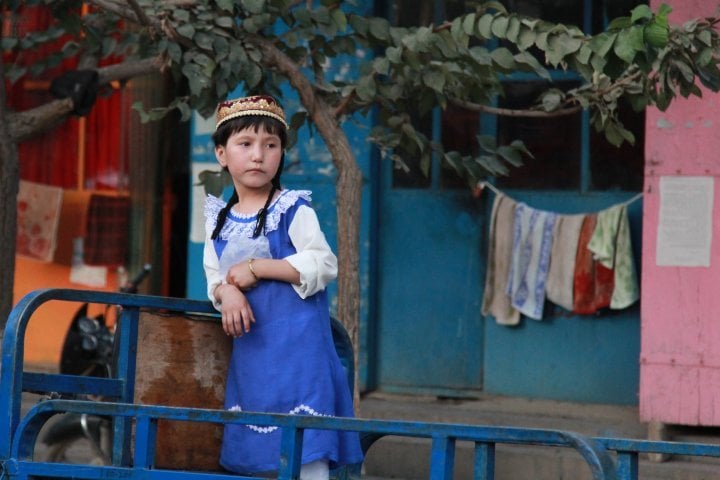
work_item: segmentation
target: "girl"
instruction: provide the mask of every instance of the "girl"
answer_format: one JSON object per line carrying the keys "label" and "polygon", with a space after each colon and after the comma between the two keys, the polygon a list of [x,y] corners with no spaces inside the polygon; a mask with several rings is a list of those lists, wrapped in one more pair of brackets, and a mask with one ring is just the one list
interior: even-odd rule
{"label": "girl", "polygon": [[[216,112],[215,153],[219,163],[232,177],[235,190],[228,203],[209,195],[205,204],[206,226],[204,261],[209,297],[221,313],[224,332],[234,337],[226,388],[225,408],[230,410],[348,417],[353,415],[352,399],[346,377],[332,341],[326,285],[337,276],[337,262],[320,228],[316,214],[310,206],[310,191],[285,190],[280,186],[287,126],[282,108],[271,96],[253,96],[220,103]],[[225,425],[220,462],[225,469],[244,474],[273,471],[279,467],[280,430],[276,427],[262,427],[254,425]],[[330,468],[363,461],[357,433],[313,430],[304,433],[301,479],[327,479]]]}

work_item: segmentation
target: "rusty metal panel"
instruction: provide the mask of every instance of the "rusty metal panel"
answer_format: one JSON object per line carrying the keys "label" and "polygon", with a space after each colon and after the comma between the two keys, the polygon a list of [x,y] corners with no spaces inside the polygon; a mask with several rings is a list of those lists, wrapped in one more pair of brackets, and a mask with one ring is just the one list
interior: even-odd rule
{"label": "rusty metal panel", "polygon": [[[218,321],[209,321],[207,317],[143,312],[140,317],[138,341],[135,399],[135,403],[185,407],[223,409],[226,373],[231,349],[231,339],[225,334]],[[219,424],[159,420],[155,467],[185,470],[219,470],[218,460],[223,426]]]}

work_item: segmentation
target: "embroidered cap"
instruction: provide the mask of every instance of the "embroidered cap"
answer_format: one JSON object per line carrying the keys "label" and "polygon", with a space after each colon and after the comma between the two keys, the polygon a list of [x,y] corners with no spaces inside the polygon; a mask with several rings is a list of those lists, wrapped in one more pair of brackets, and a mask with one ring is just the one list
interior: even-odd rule
{"label": "embroidered cap", "polygon": [[234,118],[252,115],[258,115],[270,117],[280,121],[288,129],[284,113],[282,108],[273,97],[265,95],[257,95],[229,100],[219,103],[216,112],[216,129],[220,127],[224,122]]}

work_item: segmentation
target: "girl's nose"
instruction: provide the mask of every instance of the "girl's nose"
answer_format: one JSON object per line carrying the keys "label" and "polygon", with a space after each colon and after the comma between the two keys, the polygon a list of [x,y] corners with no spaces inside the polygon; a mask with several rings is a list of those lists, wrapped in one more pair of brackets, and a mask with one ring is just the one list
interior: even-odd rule
{"label": "girl's nose", "polygon": [[260,147],[256,147],[252,149],[251,161],[256,162],[262,162],[263,159],[262,150]]}

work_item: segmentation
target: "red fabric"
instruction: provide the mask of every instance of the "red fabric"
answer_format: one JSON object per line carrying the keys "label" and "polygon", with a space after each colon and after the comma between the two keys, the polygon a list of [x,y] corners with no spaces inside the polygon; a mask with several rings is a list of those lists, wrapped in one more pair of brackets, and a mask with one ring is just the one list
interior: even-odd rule
{"label": "red fabric", "polygon": [[129,223],[130,201],[129,196],[121,196],[98,194],[93,194],[90,199],[87,216],[86,237],[84,243],[84,263],[91,265],[125,265],[127,258],[127,248],[129,236]]}
{"label": "red fabric", "polygon": [[585,219],[581,228],[577,249],[574,281],[573,312],[579,314],[592,314],[602,308],[609,307],[614,285],[614,272],[593,259],[593,254],[587,247],[595,229],[597,218],[597,214],[588,214]]}
{"label": "red fabric", "polygon": [[[71,117],[56,128],[19,144],[20,176],[24,180],[71,189],[93,189],[110,190],[125,189],[128,172],[125,150],[121,148],[121,107],[126,109],[128,104],[122,106],[118,91],[108,89],[100,95],[92,111],[87,117],[86,127],[82,133],[79,119]],[[56,68],[45,71],[39,76],[24,75],[13,84],[6,82],[9,106],[15,111],[26,111],[53,100],[48,91],[50,81],[61,73],[76,68],[77,58],[64,59]],[[43,5],[22,7],[15,16],[3,24],[3,34],[21,38],[30,33],[44,30],[56,21],[49,9]],[[3,60],[8,64],[13,63],[30,66],[60,49],[70,36],[65,36],[51,43],[12,54],[4,53]],[[80,179],[80,141],[85,141],[84,176]],[[120,62],[120,58],[108,58],[101,61],[101,66]]]}

